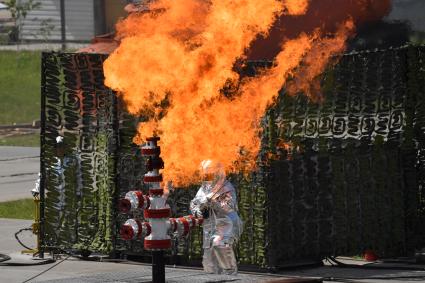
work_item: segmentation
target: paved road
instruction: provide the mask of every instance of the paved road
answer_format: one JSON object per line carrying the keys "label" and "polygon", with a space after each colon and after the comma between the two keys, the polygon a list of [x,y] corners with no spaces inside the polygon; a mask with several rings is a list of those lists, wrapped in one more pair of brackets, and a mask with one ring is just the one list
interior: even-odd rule
{"label": "paved road", "polygon": [[0,202],[25,198],[31,198],[30,190],[34,187],[34,183],[37,178],[39,170],[39,153],[40,149],[35,147],[16,147],[0,146]]}

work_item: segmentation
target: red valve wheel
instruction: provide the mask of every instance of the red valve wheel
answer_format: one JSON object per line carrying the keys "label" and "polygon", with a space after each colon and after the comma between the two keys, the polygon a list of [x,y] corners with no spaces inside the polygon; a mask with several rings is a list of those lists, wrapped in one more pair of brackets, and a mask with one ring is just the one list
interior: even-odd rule
{"label": "red valve wheel", "polygon": [[134,235],[134,231],[132,227],[129,225],[123,225],[120,230],[120,235],[123,240],[129,240],[133,239]]}
{"label": "red valve wheel", "polygon": [[151,226],[149,222],[144,222],[144,224],[146,228],[146,236],[150,235],[151,233]]}
{"label": "red valve wheel", "polygon": [[120,212],[125,213],[129,213],[131,209],[131,202],[127,199],[120,199],[118,204],[118,208]]}
{"label": "red valve wheel", "polygon": [[142,208],[144,204],[144,196],[142,192],[140,191],[136,191],[133,193],[135,193],[138,199],[139,203],[139,208]]}

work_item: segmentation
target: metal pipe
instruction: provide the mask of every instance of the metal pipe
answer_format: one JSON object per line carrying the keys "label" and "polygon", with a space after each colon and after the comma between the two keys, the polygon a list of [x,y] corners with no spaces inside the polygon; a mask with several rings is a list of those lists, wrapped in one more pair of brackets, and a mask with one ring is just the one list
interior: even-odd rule
{"label": "metal pipe", "polygon": [[164,252],[163,250],[160,250],[156,251],[152,251],[152,282],[155,283],[165,283],[165,267]]}
{"label": "metal pipe", "polygon": [[65,0],[60,0],[60,8],[61,26],[61,34],[62,50],[63,52],[66,48],[66,27],[65,10]]}
{"label": "metal pipe", "polygon": [[165,282],[165,264],[164,251],[170,249],[172,244],[171,236],[186,237],[192,228],[202,224],[202,219],[197,219],[190,215],[178,218],[170,218],[171,214],[171,210],[164,195],[164,191],[160,184],[163,180],[163,175],[158,171],[164,168],[164,163],[160,156],[161,149],[157,144],[159,137],[150,137],[141,149],[142,155],[148,158],[146,164],[147,173],[144,175],[143,182],[149,186],[149,196],[143,194],[142,191],[131,191],[127,192],[124,198],[119,201],[119,208],[122,213],[132,213],[138,211],[143,211],[143,217],[150,222],[142,222],[136,214],[135,218],[129,219],[121,226],[120,233],[121,238],[125,240],[136,240],[141,239],[144,235],[144,249],[151,251],[152,257],[152,278],[154,283],[161,283]]}
{"label": "metal pipe", "polygon": [[45,183],[46,174],[45,161],[44,163],[45,153],[45,139],[46,117],[46,107],[45,86],[46,82],[45,77],[45,70],[46,72],[45,62],[50,54],[42,52],[41,77],[41,97],[40,130],[40,203],[39,207],[40,211],[39,216],[40,216],[39,223],[38,237],[39,253],[39,258],[44,258],[44,249],[45,243],[44,239],[45,229],[45,189],[46,181]]}

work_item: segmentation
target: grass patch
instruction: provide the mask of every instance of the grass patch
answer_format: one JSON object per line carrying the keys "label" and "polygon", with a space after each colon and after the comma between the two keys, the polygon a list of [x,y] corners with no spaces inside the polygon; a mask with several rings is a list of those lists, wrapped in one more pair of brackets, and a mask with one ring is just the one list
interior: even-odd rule
{"label": "grass patch", "polygon": [[32,220],[34,217],[34,203],[33,199],[24,199],[20,200],[4,202],[0,202],[0,218],[24,219]]}
{"label": "grass patch", "polygon": [[34,120],[38,120],[40,116],[40,91],[41,69],[41,51],[0,51],[0,97],[1,101],[0,106],[0,124],[25,123],[29,123]]}
{"label": "grass patch", "polygon": [[0,138],[0,146],[22,146],[35,147],[39,147],[40,145],[40,135],[38,134],[31,134],[27,135],[24,135],[12,136],[4,138]]}

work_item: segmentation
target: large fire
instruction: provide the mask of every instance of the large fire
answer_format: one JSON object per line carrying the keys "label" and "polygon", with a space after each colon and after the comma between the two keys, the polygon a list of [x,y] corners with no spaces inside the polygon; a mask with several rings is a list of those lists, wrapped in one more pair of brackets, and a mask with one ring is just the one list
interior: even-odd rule
{"label": "large fire", "polygon": [[[167,164],[164,175],[179,185],[184,185],[194,180],[201,161],[208,158],[221,161],[228,171],[243,168],[253,169],[260,146],[260,121],[266,110],[274,101],[288,77],[294,77],[288,87],[294,90],[302,90],[314,98],[309,91],[309,82],[322,73],[331,57],[344,51],[346,39],[353,34],[357,16],[347,13],[345,18],[337,22],[337,27],[331,32],[319,24],[314,28],[300,29],[296,35],[280,39],[273,66],[252,78],[241,78],[234,68],[235,62],[246,59],[253,42],[260,37],[267,39],[270,29],[276,26],[276,20],[300,18],[309,13],[313,3],[323,0],[157,0],[148,4],[149,13],[133,14],[118,24],[117,30],[122,43],[104,64],[105,84],[118,91],[132,114],[148,117],[148,121],[140,123],[134,142],[140,143],[147,137],[156,134],[161,136],[162,155]],[[237,82],[238,88],[230,98],[222,94],[222,88],[229,82]],[[375,0],[350,0],[368,3]]]}

